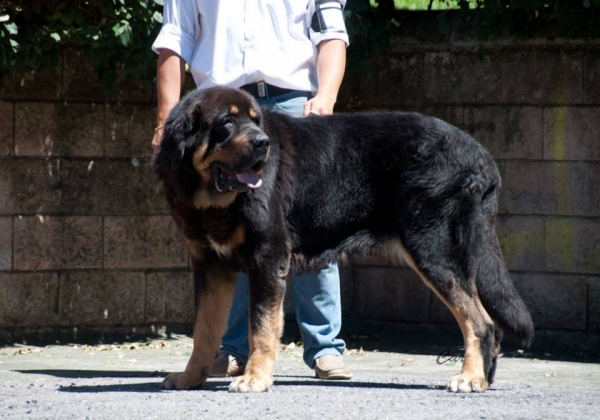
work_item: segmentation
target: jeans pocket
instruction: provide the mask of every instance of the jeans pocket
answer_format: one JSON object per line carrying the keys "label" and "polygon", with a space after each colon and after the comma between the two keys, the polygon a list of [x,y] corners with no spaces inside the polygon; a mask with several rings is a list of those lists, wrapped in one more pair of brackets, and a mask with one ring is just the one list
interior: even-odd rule
{"label": "jeans pocket", "polygon": [[298,117],[302,116],[304,105],[307,101],[307,98],[303,96],[299,97],[295,97],[290,99],[280,98],[282,99],[277,98],[276,102],[273,107],[274,111],[283,113],[289,115],[293,117]]}

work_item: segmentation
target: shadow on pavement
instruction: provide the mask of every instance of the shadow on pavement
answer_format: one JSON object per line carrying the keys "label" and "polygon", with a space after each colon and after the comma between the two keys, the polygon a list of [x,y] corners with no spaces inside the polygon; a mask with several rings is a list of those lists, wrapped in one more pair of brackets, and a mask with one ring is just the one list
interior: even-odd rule
{"label": "shadow on pavement", "polygon": [[144,383],[121,384],[101,385],[77,386],[60,386],[58,389],[59,392],[77,393],[90,393],[113,392],[133,392],[156,393],[161,392],[160,386],[160,382],[146,382]]}
{"label": "shadow on pavement", "polygon": [[160,372],[156,371],[152,372],[148,371],[117,371],[95,370],[76,370],[54,369],[39,369],[37,370],[14,370],[17,372],[25,374],[35,374],[46,375],[63,378],[136,378],[165,377],[169,372]]}
{"label": "shadow on pavement", "polygon": [[411,384],[389,383],[367,382],[360,382],[351,380],[341,381],[325,381],[311,378],[311,380],[285,380],[277,379],[276,375],[274,382],[274,386],[316,386],[323,387],[346,388],[384,389],[418,390],[445,390],[446,386],[438,385]]}
{"label": "shadow on pavement", "polygon": [[[408,384],[352,381],[324,381],[310,377],[291,375],[275,375],[274,380],[274,386],[310,386],[342,388],[387,389],[416,390],[444,390],[446,386],[440,385]],[[62,378],[84,379],[119,378],[162,378],[166,376],[167,372],[133,371],[76,370],[44,369],[37,370],[15,370],[24,374],[32,374],[47,375]],[[80,393],[123,392],[161,392],[160,381],[138,383],[97,385],[75,385],[61,386],[57,389],[61,392]],[[228,391],[230,379],[218,380],[212,378],[195,390],[210,391]]]}
{"label": "shadow on pavement", "polygon": [[[407,390],[427,390],[436,391],[445,390],[446,386],[438,385],[408,384],[344,381],[302,380],[280,379],[276,376],[274,382],[274,386],[312,386],[332,388],[353,388],[374,389]],[[61,392],[76,393],[124,392],[147,392],[151,393],[166,392],[180,392],[178,391],[161,391],[159,382],[146,382],[142,383],[76,386],[74,385],[66,386],[62,386],[57,389]],[[194,389],[191,391],[228,392],[229,381],[212,381],[210,380],[200,387]]]}

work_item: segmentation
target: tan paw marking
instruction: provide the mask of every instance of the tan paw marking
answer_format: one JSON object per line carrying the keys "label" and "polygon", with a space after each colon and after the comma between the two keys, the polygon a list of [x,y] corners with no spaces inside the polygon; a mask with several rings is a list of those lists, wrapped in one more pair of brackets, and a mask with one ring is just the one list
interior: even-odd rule
{"label": "tan paw marking", "polygon": [[268,379],[255,377],[251,375],[244,375],[237,378],[230,384],[229,388],[229,392],[249,393],[265,392],[272,384],[272,380]]}
{"label": "tan paw marking", "polygon": [[447,385],[447,390],[451,392],[459,392],[463,393],[478,392],[483,392],[487,389],[488,385],[487,381],[482,377],[472,377],[468,375],[462,373],[455,376],[450,379]]}

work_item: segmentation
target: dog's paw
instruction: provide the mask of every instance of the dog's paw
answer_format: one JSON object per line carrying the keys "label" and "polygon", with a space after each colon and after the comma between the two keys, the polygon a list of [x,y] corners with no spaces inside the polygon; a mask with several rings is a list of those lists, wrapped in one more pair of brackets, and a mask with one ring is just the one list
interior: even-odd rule
{"label": "dog's paw", "polygon": [[189,377],[189,375],[185,372],[179,372],[175,373],[170,373],[163,381],[161,385],[161,389],[166,390],[188,390],[193,388],[202,384],[203,380],[195,380]]}
{"label": "dog's paw", "polygon": [[267,390],[272,384],[272,378],[260,378],[256,376],[250,375],[244,375],[237,378],[230,384],[229,389],[230,392],[248,393],[263,392]]}
{"label": "dog's paw", "polygon": [[458,393],[483,392],[488,388],[488,382],[482,377],[475,377],[462,373],[455,376],[450,379],[447,385],[447,391]]}

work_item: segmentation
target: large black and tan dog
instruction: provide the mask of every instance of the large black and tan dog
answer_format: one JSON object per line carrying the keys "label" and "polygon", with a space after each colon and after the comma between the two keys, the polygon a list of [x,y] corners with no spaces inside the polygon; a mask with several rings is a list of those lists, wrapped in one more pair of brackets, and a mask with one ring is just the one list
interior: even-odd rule
{"label": "large black and tan dog", "polygon": [[455,392],[485,391],[493,379],[503,329],[529,345],[534,327],[527,309],[511,282],[498,245],[494,227],[500,178],[494,162],[484,148],[462,131],[438,119],[413,113],[360,113],[295,119],[260,108],[252,97],[237,89],[213,88],[188,94],[173,110],[165,125],[163,142],[155,158],[155,166],[173,215],[193,259],[197,306],[193,352],[184,372],[168,374],[161,387],[168,389],[187,389],[202,384],[209,374],[226,325],[238,270],[248,274],[250,289],[250,356],[243,376],[236,378],[228,389],[239,392],[264,392],[270,385],[283,322],[282,304],[287,276],[321,267],[342,255],[384,254],[399,264],[408,264],[448,307],[460,325],[466,347],[462,372],[449,380],[448,389]]}

